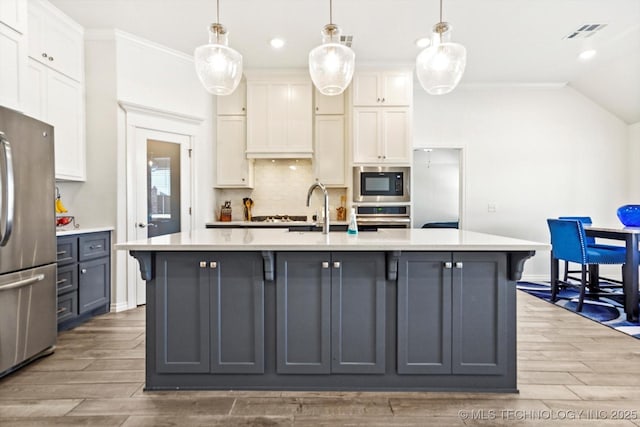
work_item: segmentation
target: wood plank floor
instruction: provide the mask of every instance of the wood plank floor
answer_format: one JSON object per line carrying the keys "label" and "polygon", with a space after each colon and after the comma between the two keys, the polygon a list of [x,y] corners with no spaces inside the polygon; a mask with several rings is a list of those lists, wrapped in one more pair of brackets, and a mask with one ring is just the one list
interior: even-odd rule
{"label": "wood plank floor", "polygon": [[518,291],[518,394],[462,393],[281,392],[195,391],[143,392],[144,372],[144,308],[104,315],[77,328],[60,334],[56,352],[0,380],[0,426],[248,426],[425,426],[505,425],[640,426],[640,341]]}

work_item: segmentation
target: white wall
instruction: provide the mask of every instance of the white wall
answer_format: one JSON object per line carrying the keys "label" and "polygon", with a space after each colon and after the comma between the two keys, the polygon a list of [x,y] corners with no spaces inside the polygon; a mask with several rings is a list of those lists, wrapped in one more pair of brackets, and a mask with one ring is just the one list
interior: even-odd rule
{"label": "white wall", "polygon": [[629,185],[628,190],[628,202],[634,204],[640,204],[640,169],[638,165],[640,162],[640,122],[639,122],[629,126],[629,154],[628,159],[629,177],[628,181]]}
{"label": "white wall", "polygon": [[[619,226],[615,208],[628,202],[628,125],[569,87],[460,87],[446,96],[429,96],[416,84],[414,99],[414,147],[463,147],[464,183],[463,222],[466,229],[549,243],[546,218],[564,215],[589,215],[596,224]],[[540,252],[525,264],[525,276],[538,276],[542,279],[548,276],[549,252]],[[489,203],[497,206],[494,213],[487,212]]]}

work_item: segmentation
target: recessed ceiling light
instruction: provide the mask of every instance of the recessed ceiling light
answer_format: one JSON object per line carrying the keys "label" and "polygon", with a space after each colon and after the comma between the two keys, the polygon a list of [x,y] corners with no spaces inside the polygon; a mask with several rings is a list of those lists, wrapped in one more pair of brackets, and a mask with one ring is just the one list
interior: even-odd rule
{"label": "recessed ceiling light", "polygon": [[270,40],[270,42],[271,46],[275,49],[279,49],[283,47],[285,43],[284,39],[278,38],[277,37]]}
{"label": "recessed ceiling light", "polygon": [[423,37],[416,40],[415,41],[416,46],[419,48],[424,48],[428,47],[431,43],[430,39],[426,37]]}
{"label": "recessed ceiling light", "polygon": [[582,51],[579,55],[579,58],[582,60],[588,60],[593,58],[596,54],[597,53],[596,50],[592,49]]}

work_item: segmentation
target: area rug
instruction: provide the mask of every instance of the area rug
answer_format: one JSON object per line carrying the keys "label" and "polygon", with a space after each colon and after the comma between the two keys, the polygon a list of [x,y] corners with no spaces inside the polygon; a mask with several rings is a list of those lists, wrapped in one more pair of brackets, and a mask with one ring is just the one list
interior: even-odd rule
{"label": "area rug", "polygon": [[[561,290],[558,294],[558,299],[554,304],[580,315],[634,337],[640,339],[640,323],[636,322],[630,322],[626,320],[626,315],[623,310],[622,295],[612,291],[611,296],[601,297],[597,300],[591,300],[585,297],[583,309],[580,313],[576,313],[575,309],[578,303],[578,299],[579,293],[577,288],[567,288]],[[517,283],[517,289],[528,293],[551,303],[550,299],[551,293],[550,284],[547,282],[526,282],[522,281]]]}

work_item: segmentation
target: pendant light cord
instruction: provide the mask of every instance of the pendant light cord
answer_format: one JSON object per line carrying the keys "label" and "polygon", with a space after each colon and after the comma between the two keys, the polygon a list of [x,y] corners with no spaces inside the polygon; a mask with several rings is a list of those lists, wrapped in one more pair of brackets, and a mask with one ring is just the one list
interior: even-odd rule
{"label": "pendant light cord", "polygon": [[217,0],[216,13],[216,17],[217,23],[220,23],[219,16],[219,0]]}
{"label": "pendant light cord", "polygon": [[443,0],[440,0],[440,22],[443,22],[442,13],[442,8]]}
{"label": "pendant light cord", "polygon": [[332,17],[332,0],[330,0],[330,24],[333,24]]}

